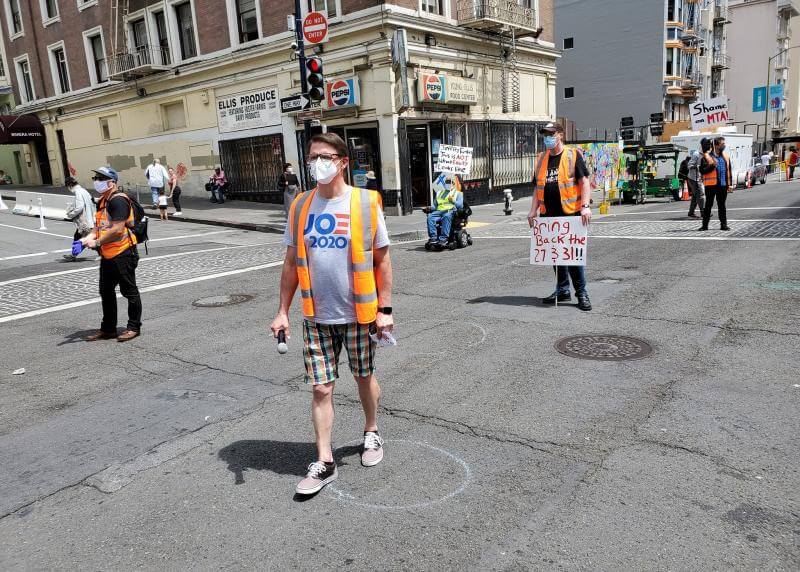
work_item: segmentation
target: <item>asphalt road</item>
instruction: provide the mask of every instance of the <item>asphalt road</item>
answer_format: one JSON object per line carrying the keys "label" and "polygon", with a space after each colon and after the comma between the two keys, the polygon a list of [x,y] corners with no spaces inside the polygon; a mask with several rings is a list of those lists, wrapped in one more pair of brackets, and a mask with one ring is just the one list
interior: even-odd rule
{"label": "asphalt road", "polygon": [[[524,204],[512,216],[474,230],[475,244],[466,250],[428,254],[420,241],[393,245],[398,347],[378,350],[379,378],[383,386],[381,431],[386,440],[386,458],[369,470],[357,462],[362,419],[353,380],[347,373],[337,387],[335,441],[340,480],[304,503],[293,498],[293,487],[313,457],[308,388],[302,382],[301,343],[292,338],[288,355],[279,357],[266,329],[276,309],[281,249],[278,236],[177,223],[154,223],[153,242],[138,271],[145,288],[143,336],[126,344],[80,341],[99,322],[94,262],[62,263],[58,251],[69,246],[70,225],[47,221],[49,235],[37,233],[38,221],[0,214],[0,567],[5,570],[72,568],[93,569],[538,569],[798,569],[800,565],[800,513],[798,436],[800,310],[800,184],[786,183],[737,192],[728,199],[731,233],[697,233],[685,215],[686,203],[618,207],[591,227],[588,275],[594,311],[582,314],[571,304],[544,308],[538,299],[552,290],[552,270],[529,266]],[[567,357],[554,348],[559,338],[585,334],[629,335],[650,343],[653,353],[633,361],[597,361]],[[230,293],[253,296],[236,306],[198,307],[193,301]]]}

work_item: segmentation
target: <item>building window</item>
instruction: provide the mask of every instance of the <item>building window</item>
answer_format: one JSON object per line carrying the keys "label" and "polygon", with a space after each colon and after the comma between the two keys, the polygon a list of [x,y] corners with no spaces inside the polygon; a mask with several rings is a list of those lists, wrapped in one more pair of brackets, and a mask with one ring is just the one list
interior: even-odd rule
{"label": "building window", "polygon": [[98,0],[77,0],[77,3],[79,11],[85,10],[84,9],[98,4]]}
{"label": "building window", "polygon": [[111,133],[111,129],[109,119],[110,121],[110,117],[100,117],[99,120],[101,132],[101,139],[106,142],[112,138]]}
{"label": "building window", "polygon": [[568,38],[564,38],[563,41],[563,49],[567,50],[568,49],[573,49],[574,47],[574,40],[573,36]]}
{"label": "building window", "polygon": [[35,100],[35,94],[31,74],[29,62],[27,56],[24,56],[15,60],[17,71],[18,83],[20,87],[20,95],[23,102],[27,103]]}
{"label": "building window", "polygon": [[185,2],[174,6],[178,29],[179,41],[181,53],[181,58],[184,60],[192,58],[197,56],[197,50],[195,40],[195,34],[191,4],[190,2]]}
{"label": "building window", "polygon": [[574,87],[565,87],[564,90],[564,98],[566,99],[573,98],[574,96]]}
{"label": "building window", "polygon": [[182,101],[181,101],[161,105],[164,130],[172,130],[186,127],[186,120],[185,116],[184,105]]}
{"label": "building window", "polygon": [[49,56],[54,87],[57,94],[64,94],[70,92],[71,88],[67,61],[63,42],[58,45],[49,47]]}
{"label": "building window", "polygon": [[674,22],[682,22],[682,16],[683,0],[667,0],[667,20]]}
{"label": "building window", "polygon": [[327,15],[328,19],[338,17],[337,6],[337,0],[309,0],[308,2],[309,10],[320,12]]}
{"label": "building window", "polygon": [[108,70],[102,33],[102,29],[99,26],[95,28],[84,32],[84,44],[86,55],[87,66],[89,70],[92,85],[96,85],[108,81]]}
{"label": "building window", "polygon": [[16,36],[23,33],[20,5],[20,0],[6,0],[6,10],[8,19],[9,33],[12,39]]}
{"label": "building window", "polygon": [[171,61],[171,57],[165,15],[163,11],[153,13],[153,21],[155,25],[156,37],[158,45],[160,49],[161,63],[164,65],[170,65]]}
{"label": "building window", "polygon": [[236,7],[238,28],[239,42],[244,43],[259,39],[259,33],[258,18],[256,6],[256,0],[236,0]]}
{"label": "building window", "polygon": [[148,37],[146,24],[144,18],[141,18],[130,23],[131,31],[131,38],[134,51],[140,54],[147,51],[148,45]]}
{"label": "building window", "polygon": [[421,0],[421,11],[426,13],[440,15],[445,16],[444,8],[445,4],[445,0]]}
{"label": "building window", "polygon": [[666,76],[680,76],[681,72],[681,65],[680,48],[666,48]]}
{"label": "building window", "polygon": [[42,18],[44,25],[47,25],[56,21],[58,21],[59,15],[58,4],[57,0],[40,0],[40,7]]}
{"label": "building window", "polygon": [[679,40],[680,38],[680,34],[678,28],[674,27],[668,27],[667,30],[667,40]]}

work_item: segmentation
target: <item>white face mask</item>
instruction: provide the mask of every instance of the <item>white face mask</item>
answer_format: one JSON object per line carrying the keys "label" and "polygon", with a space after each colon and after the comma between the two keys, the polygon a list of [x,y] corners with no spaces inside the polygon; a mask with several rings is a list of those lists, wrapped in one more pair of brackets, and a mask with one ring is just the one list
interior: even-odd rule
{"label": "white face mask", "polygon": [[286,172],[289,174],[293,174],[293,169],[294,168],[290,167],[286,169]]}
{"label": "white face mask", "polygon": [[108,189],[108,181],[94,181],[93,183],[95,191],[99,193],[105,193]]}
{"label": "white face mask", "polygon": [[331,161],[326,166],[321,158],[318,158],[315,164],[315,175],[314,177],[318,183],[325,184],[329,183],[338,175],[339,171],[338,167],[335,161]]}

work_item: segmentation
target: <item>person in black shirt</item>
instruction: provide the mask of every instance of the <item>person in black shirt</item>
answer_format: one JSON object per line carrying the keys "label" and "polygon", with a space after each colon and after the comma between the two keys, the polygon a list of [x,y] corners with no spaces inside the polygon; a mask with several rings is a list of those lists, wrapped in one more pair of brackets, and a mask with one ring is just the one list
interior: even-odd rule
{"label": "person in black shirt", "polygon": [[285,163],[283,173],[279,176],[278,185],[279,190],[283,192],[283,202],[285,214],[288,220],[290,206],[300,190],[300,184],[297,175],[295,174],[291,163]]}
{"label": "person in black shirt", "polygon": [[[544,136],[547,159],[546,172],[542,172],[544,155],[540,155],[536,163],[536,170],[533,181],[535,186],[533,201],[528,220],[531,227],[537,217],[570,216],[580,216],[584,225],[588,225],[592,219],[590,206],[591,192],[588,169],[581,153],[578,149],[567,147],[563,145],[564,129],[559,123],[548,123],[540,131]],[[592,308],[586,288],[585,266],[556,266],[557,285],[555,292],[541,301],[547,305],[571,300],[569,288],[571,279],[578,301],[578,309],[588,312]],[[564,180],[560,180],[560,167],[563,160],[575,165]]]}

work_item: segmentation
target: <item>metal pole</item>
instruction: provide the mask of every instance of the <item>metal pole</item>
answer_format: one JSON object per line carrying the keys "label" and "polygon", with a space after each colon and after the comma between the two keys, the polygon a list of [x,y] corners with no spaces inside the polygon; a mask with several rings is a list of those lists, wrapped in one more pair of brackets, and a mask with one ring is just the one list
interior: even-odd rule
{"label": "metal pole", "polygon": [[764,145],[763,150],[766,151],[768,143],[767,144],[768,138],[768,118],[770,105],[769,96],[770,87],[771,63],[775,56],[773,56],[768,58],[767,74],[767,78],[765,100],[765,120],[764,127],[765,131],[764,136]]}
{"label": "metal pole", "polygon": [[[297,51],[300,70],[301,90],[302,94],[307,96],[308,90],[306,74],[306,57],[304,49],[304,39],[302,29],[302,22],[301,0],[295,0],[295,32],[297,44]],[[301,146],[300,153],[302,164],[305,165],[305,149],[310,139],[310,133],[311,125],[309,119],[304,119],[303,123],[304,129],[304,145]]]}

